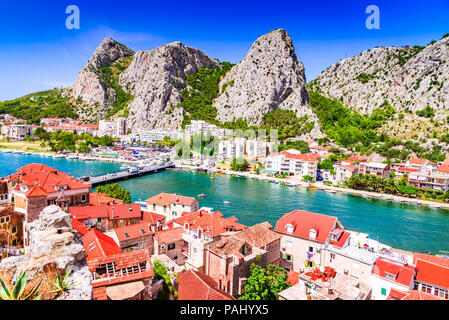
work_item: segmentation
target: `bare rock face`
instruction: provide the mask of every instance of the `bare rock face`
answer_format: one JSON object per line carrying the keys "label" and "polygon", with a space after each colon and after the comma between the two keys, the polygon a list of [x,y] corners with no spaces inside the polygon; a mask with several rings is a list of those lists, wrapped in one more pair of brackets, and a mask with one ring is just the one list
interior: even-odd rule
{"label": "bare rock face", "polygon": [[449,107],[449,36],[424,48],[412,47],[399,48],[395,47],[381,47],[365,51],[355,57],[345,59],[330,67],[311,83],[311,88],[330,98],[342,98],[344,103],[360,112],[369,114],[387,100],[397,111],[408,109],[412,111],[422,110],[428,105],[436,111],[436,119],[446,119]]}
{"label": "bare rock face", "polygon": [[116,97],[116,93],[99,75],[99,69],[112,63],[121,58],[131,56],[135,53],[125,46],[109,38],[103,40],[93,55],[81,71],[77,80],[72,87],[72,95],[75,99],[81,97],[84,102],[91,106],[95,106],[93,114],[80,114],[81,118],[88,120],[95,120],[102,119],[112,107]]}
{"label": "bare rock face", "polygon": [[208,57],[199,50],[187,47],[179,42],[174,42],[149,51],[140,51],[136,53],[130,65],[120,76],[120,85],[135,97],[129,106],[129,124],[132,129],[179,128],[183,119],[183,109],[178,106],[181,102],[180,91],[185,88],[186,75],[196,73],[203,65],[210,68],[219,66],[219,62]]}
{"label": "bare rock face", "polygon": [[297,59],[291,38],[285,30],[279,29],[258,38],[243,61],[232,69],[220,83],[220,89],[221,95],[215,100],[214,105],[217,109],[219,121],[224,122],[243,118],[251,125],[261,125],[264,115],[278,108],[296,111],[299,116],[307,114],[312,115],[312,111],[306,106],[307,102],[306,81],[303,64]]}
{"label": "bare rock face", "polygon": [[32,279],[38,272],[43,270],[47,265],[56,265],[58,269],[70,272],[69,282],[75,281],[74,287],[70,288],[64,298],[67,300],[91,300],[92,289],[90,285],[91,281],[91,276],[85,259],[87,255],[85,251],[78,233],[72,229],[71,218],[70,214],[65,212],[57,206],[51,206],[44,209],[41,213],[39,218],[26,226],[29,231],[29,244],[26,248],[24,256],[12,257],[3,260],[0,265],[3,269],[14,271],[15,276],[23,272],[27,272],[27,278]]}

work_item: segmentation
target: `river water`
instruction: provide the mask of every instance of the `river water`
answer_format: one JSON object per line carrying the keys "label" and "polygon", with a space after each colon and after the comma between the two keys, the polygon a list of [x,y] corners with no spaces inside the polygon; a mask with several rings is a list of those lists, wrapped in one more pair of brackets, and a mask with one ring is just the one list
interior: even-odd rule
{"label": "river water", "polygon": [[[236,216],[241,223],[249,226],[261,222],[268,221],[274,226],[277,220],[286,213],[298,209],[336,216],[346,228],[355,229],[365,233],[369,233],[371,237],[398,249],[435,254],[442,250],[449,251],[449,211],[377,200],[371,200],[341,193],[331,194],[321,191],[309,191],[298,188],[256,180],[238,178],[230,176],[216,176],[213,181],[207,173],[194,173],[187,171],[167,171],[118,183],[131,191],[133,201],[140,201],[162,192],[173,193],[194,197],[202,193],[206,194],[207,198],[200,198],[200,207],[210,207],[223,213],[225,217]],[[88,175],[97,175],[120,170],[120,164],[107,162],[55,159],[32,155],[20,155],[0,153],[0,176],[5,176],[30,163],[42,163],[77,177]],[[231,203],[225,205],[224,200]]]}

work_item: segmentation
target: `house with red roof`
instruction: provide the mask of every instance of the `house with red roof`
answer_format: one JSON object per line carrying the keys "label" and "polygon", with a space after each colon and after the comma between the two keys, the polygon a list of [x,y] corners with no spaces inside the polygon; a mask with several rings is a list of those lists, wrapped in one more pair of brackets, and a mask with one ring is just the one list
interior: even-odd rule
{"label": "house with red roof", "polygon": [[204,266],[204,248],[215,241],[220,240],[223,235],[228,234],[246,229],[247,227],[237,222],[239,220],[235,217],[224,218],[222,213],[218,211],[214,213],[204,210],[193,212],[184,212],[181,217],[173,220],[173,228],[180,227],[184,228],[183,238],[187,243],[186,247],[183,251],[186,258],[186,267],[196,270],[202,269]]}
{"label": "house with red roof", "polygon": [[416,271],[415,267],[410,265],[404,264],[384,258],[378,258],[376,261],[371,274],[372,275],[370,283],[372,288],[372,300],[386,300],[390,294],[392,289],[403,291],[408,291],[413,290]]}
{"label": "house with red roof", "polygon": [[437,168],[437,164],[427,159],[417,158],[410,158],[406,163],[406,167],[418,169],[418,172],[423,173],[430,175],[434,173]]}
{"label": "house with red roof", "polygon": [[121,204],[119,205],[87,206],[79,207],[70,207],[69,211],[72,217],[82,222],[88,229],[95,228],[101,232],[108,232],[114,229],[127,226],[138,223],[142,221],[142,213],[140,204]]}
{"label": "house with red roof", "polygon": [[205,252],[205,273],[214,279],[219,288],[229,293],[234,296],[239,296],[243,294],[247,279],[250,275],[250,267],[253,263],[263,267],[269,264],[279,265],[280,259],[280,245],[281,235],[272,231],[272,226],[267,222],[258,224],[238,232],[230,236],[224,236],[221,240],[217,241],[206,247]]}
{"label": "house with red roof", "polygon": [[110,197],[109,198],[106,194],[102,194],[95,192],[94,193],[90,193],[89,200],[89,204],[92,206],[99,206],[110,205],[123,204],[123,200],[117,199]]}
{"label": "house with red roof", "polygon": [[299,210],[295,210],[285,215],[277,221],[274,231],[282,235],[281,242],[281,266],[289,270],[299,271],[308,268],[313,268],[321,263],[326,245],[332,241],[339,241],[345,232],[338,232],[345,229],[336,217],[335,217]]}
{"label": "house with red roof", "polygon": [[157,214],[165,216],[167,222],[174,219],[181,217],[182,212],[194,212],[199,210],[199,203],[197,199],[192,197],[187,197],[175,194],[161,193],[146,200],[147,207],[144,211],[149,211]]}
{"label": "house with red roof", "polygon": [[154,276],[153,268],[150,256],[147,250],[141,250],[139,251],[120,253],[94,259],[88,260],[88,264],[89,270],[92,274],[93,300],[151,300],[153,295],[151,283]]}
{"label": "house with red roof", "polygon": [[117,254],[122,253],[122,251],[115,241],[110,237],[94,229],[86,233],[82,238],[83,245],[85,250],[87,254],[87,261],[93,260]]}
{"label": "house with red roof", "polygon": [[202,273],[192,270],[188,270],[182,274],[179,278],[178,293],[178,300],[200,300],[204,301],[213,300],[236,300],[233,296],[226,292],[220,289],[214,279]]}
{"label": "house with red roof", "polygon": [[392,288],[388,297],[386,300],[407,300],[416,301],[439,300],[443,300],[442,298],[429,294],[428,293],[416,290],[406,292]]}
{"label": "house with red roof", "polygon": [[68,210],[70,207],[86,205],[89,203],[89,196],[91,189],[91,185],[53,168],[42,164],[31,164],[19,169],[17,173],[7,177],[3,180],[8,182],[9,188],[14,201],[15,211],[25,214],[26,221],[31,222],[37,219],[41,211],[46,207],[50,205],[56,205],[60,207],[64,210]]}
{"label": "house with red roof", "polygon": [[181,266],[185,264],[186,257],[185,253],[188,247],[186,242],[183,238],[183,235],[185,232],[184,228],[180,227],[176,227],[171,229],[167,230],[160,231],[153,234],[154,248],[154,255],[161,256],[165,256],[174,262],[179,266]]}
{"label": "house with red roof", "polygon": [[161,231],[164,229],[166,222],[166,216],[151,212],[145,211],[141,212],[143,213],[142,220],[144,221],[148,224],[151,231],[154,232]]}
{"label": "house with red roof", "polygon": [[348,180],[353,176],[358,174],[359,172],[359,168],[357,165],[351,164],[341,164],[343,165],[338,165],[334,166],[335,174],[335,181],[339,184],[341,184]]}
{"label": "house with red roof", "polygon": [[151,256],[154,252],[153,233],[148,223],[144,221],[142,222],[121,227],[113,229],[113,237],[118,243],[119,247],[124,251],[148,250]]}
{"label": "house with red roof", "polygon": [[389,179],[390,177],[391,170],[390,165],[382,163],[366,162],[361,162],[359,165],[359,172],[364,175],[371,175],[384,179]]}
{"label": "house with red roof", "polygon": [[414,257],[414,261],[416,265],[416,276],[414,284],[414,289],[420,291],[448,300],[449,298],[449,258],[446,258],[415,253]]}
{"label": "house with red roof", "polygon": [[[449,175],[443,172],[439,171],[435,171],[434,173],[430,174],[419,172],[413,172],[408,175],[408,184],[417,188],[428,190],[435,190],[445,192],[449,190]],[[444,169],[439,170],[445,170]]]}

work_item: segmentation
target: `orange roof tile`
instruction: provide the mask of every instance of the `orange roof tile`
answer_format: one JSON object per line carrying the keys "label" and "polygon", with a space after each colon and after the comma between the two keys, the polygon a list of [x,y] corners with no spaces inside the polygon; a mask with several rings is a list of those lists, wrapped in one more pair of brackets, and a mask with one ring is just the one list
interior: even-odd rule
{"label": "orange roof tile", "polygon": [[309,234],[311,229],[314,229],[317,233],[315,241],[325,243],[334,227],[335,227],[338,220],[336,217],[330,216],[298,210],[285,214],[281,219],[279,219],[275,227],[274,231],[284,234],[288,234],[285,227],[289,224],[294,227],[293,233],[291,235],[303,238],[310,239]]}
{"label": "orange roof tile", "polygon": [[188,212],[184,212],[181,217],[174,220],[173,221],[181,226],[185,226],[186,222],[191,230],[198,230],[199,228],[206,234],[212,237],[215,237],[231,230],[235,231],[239,231],[248,228],[244,225],[238,223],[236,217],[231,217],[227,219],[223,218],[223,214],[219,211],[212,213],[202,210],[192,213]]}
{"label": "orange roof tile", "polygon": [[109,197],[105,194],[100,194],[96,192],[92,193],[90,193],[89,197],[90,205],[93,206],[109,205],[116,204],[123,204],[123,201],[119,199],[114,199],[116,198]]}
{"label": "orange roof tile", "polygon": [[116,234],[117,238],[120,242],[123,241],[140,238],[143,237],[152,235],[152,233],[149,229],[149,226],[147,222],[140,222],[142,223],[134,224],[114,229],[114,233]]}
{"label": "orange roof tile", "polygon": [[198,200],[192,197],[187,197],[174,194],[161,193],[161,194],[152,197],[146,200],[147,204],[168,205],[175,203],[181,205],[192,206],[195,202],[199,201]]}
{"label": "orange roof tile", "polygon": [[125,219],[138,218],[142,218],[142,213],[140,204],[123,204],[119,205],[90,206],[78,207],[70,207],[69,210],[72,217],[79,220],[83,220],[93,218]]}
{"label": "orange roof tile", "polygon": [[82,237],[83,245],[88,256],[87,256],[86,260],[89,261],[89,260],[101,258],[117,254],[122,253],[122,251],[118,246],[114,240],[108,236],[94,229],[90,231]]}
{"label": "orange roof tile", "polygon": [[158,243],[164,244],[182,240],[182,236],[186,231],[182,228],[173,228],[173,229],[161,231],[154,233],[154,238],[157,239]]}
{"label": "orange roof tile", "polygon": [[236,299],[229,294],[224,291],[219,289],[217,284],[212,278],[207,275],[192,270],[188,270],[179,277],[178,296],[178,300],[234,300]]}
{"label": "orange roof tile", "polygon": [[[376,261],[372,271],[372,273],[381,277],[395,282],[403,285],[409,287],[413,279],[414,274],[415,270],[415,267],[401,264],[388,260],[379,257]],[[395,279],[388,278],[386,275],[387,273],[395,276]]]}
{"label": "orange roof tile", "polygon": [[416,263],[416,268],[417,272],[416,276],[416,280],[419,281],[438,286],[444,288],[449,288],[449,268],[441,265],[435,264],[434,263],[418,259]]}

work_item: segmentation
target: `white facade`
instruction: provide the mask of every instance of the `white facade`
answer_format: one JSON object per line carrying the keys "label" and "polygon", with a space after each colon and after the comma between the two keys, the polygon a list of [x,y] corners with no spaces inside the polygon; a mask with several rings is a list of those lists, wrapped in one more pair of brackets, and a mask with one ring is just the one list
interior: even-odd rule
{"label": "white facade", "polygon": [[2,131],[2,135],[6,136],[13,140],[23,140],[27,137],[31,136],[33,132],[33,126],[31,125],[5,125],[7,126],[2,126],[1,131]]}

